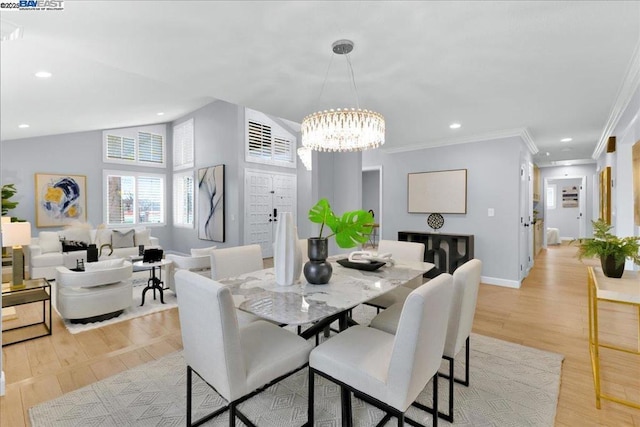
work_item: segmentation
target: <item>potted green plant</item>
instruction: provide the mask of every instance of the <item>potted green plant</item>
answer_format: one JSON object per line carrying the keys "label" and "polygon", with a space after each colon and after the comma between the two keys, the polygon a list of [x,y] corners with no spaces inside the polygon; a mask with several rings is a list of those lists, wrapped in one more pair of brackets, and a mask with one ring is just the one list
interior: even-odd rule
{"label": "potted green plant", "polygon": [[[319,236],[308,239],[308,250],[309,262],[305,263],[303,271],[308,282],[312,284],[327,284],[332,274],[331,264],[326,261],[328,254],[328,241],[329,237],[335,237],[337,245],[342,248],[351,248],[367,242],[374,221],[371,213],[363,210],[348,211],[340,216],[334,214],[327,199],[323,198],[310,209],[308,217],[310,221],[321,225]],[[331,233],[323,237],[325,226],[330,229]]]}
{"label": "potted green plant", "polygon": [[600,257],[602,268],[604,273],[607,277],[618,278],[622,277],[624,270],[624,265],[625,259],[630,259],[635,263],[640,265],[640,236],[622,237],[618,237],[610,232],[612,226],[601,219],[592,222],[594,231],[594,238],[581,238],[576,240],[579,246],[578,257],[580,259],[587,257]]}

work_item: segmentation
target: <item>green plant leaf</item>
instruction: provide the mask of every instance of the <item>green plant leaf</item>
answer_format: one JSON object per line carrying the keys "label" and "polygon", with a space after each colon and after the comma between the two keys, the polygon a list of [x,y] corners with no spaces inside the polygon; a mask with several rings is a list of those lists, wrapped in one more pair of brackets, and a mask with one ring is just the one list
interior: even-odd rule
{"label": "green plant leaf", "polygon": [[356,210],[354,211],[345,212],[339,220],[336,229],[333,229],[336,237],[336,242],[339,247],[344,248],[351,248],[367,242],[372,229],[373,217],[370,213],[363,210]]}
{"label": "green plant leaf", "polygon": [[318,237],[322,238],[323,229],[325,224],[331,228],[335,233],[334,227],[336,227],[337,219],[334,214],[327,199],[323,198],[318,201],[315,206],[311,208],[308,215],[308,219],[313,223],[317,223],[322,225],[321,228],[320,233]]}
{"label": "green plant leaf", "polygon": [[579,259],[594,257],[604,258],[610,256],[614,257],[617,266],[621,265],[627,258],[640,265],[640,236],[633,236],[621,238],[611,233],[612,226],[601,219],[592,222],[594,231],[594,238],[581,238],[571,242],[577,242],[579,249],[577,255]]}

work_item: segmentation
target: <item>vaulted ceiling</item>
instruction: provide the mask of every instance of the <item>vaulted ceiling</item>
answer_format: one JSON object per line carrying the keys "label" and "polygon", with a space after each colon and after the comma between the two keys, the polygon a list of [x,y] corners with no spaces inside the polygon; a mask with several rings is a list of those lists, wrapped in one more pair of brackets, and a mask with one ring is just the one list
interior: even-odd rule
{"label": "vaulted ceiling", "polygon": [[[2,35],[19,26],[23,30],[21,39],[1,41],[1,140],[171,121],[218,98],[300,123],[306,114],[321,109],[356,106],[345,59],[332,54],[331,43],[342,38],[354,40],[355,50],[350,54],[360,106],[385,115],[387,131],[384,149],[399,150],[408,147],[450,144],[521,133],[541,151],[534,157],[540,165],[552,161],[590,159],[620,98],[630,88],[622,86],[637,69],[640,32],[640,2],[596,1],[575,2],[555,1],[438,2],[396,1],[208,1],[66,1],[63,11],[2,11]],[[34,73],[45,70],[53,74],[50,78],[36,78]],[[458,129],[449,129],[453,122],[463,125]]]}

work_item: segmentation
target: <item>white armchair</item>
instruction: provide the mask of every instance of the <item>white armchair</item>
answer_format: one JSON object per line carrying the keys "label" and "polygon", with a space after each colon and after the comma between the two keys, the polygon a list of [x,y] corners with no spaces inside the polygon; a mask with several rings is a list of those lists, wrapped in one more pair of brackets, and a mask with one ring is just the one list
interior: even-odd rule
{"label": "white armchair", "polygon": [[202,256],[185,256],[173,254],[166,254],[164,258],[173,262],[166,267],[167,281],[168,287],[176,294],[175,279],[175,273],[179,270],[188,270],[209,278],[211,277],[211,262],[210,255]]}
{"label": "white armchair", "polygon": [[133,303],[133,294],[131,278],[132,272],[132,266],[130,262],[120,259],[85,264],[85,271],[80,272],[71,270],[65,267],[56,267],[56,308],[61,317],[75,323],[88,323],[118,316]]}

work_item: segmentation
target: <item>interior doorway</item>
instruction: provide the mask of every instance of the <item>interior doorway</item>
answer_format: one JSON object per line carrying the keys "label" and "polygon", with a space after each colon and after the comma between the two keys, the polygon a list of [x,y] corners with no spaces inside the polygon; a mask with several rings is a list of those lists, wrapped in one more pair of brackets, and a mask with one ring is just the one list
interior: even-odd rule
{"label": "interior doorway", "polygon": [[[544,178],[544,222],[546,229],[544,235],[544,247],[586,236],[587,205],[586,190],[586,176],[566,176]],[[547,241],[550,237],[554,241]]]}
{"label": "interior doorway", "polygon": [[382,199],[382,166],[363,167],[362,176],[362,209],[366,211],[373,211],[374,217],[374,224],[377,225],[373,228],[370,240],[363,246],[370,247],[377,247],[377,243],[382,235]]}

